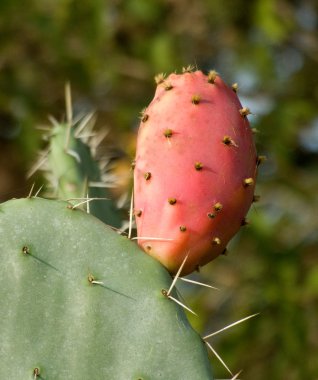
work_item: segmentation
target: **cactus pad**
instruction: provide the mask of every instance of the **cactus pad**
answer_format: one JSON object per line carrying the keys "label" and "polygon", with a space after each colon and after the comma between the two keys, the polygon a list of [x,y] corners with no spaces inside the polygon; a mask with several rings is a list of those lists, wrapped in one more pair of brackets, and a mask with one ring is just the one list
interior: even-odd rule
{"label": "cactus pad", "polygon": [[200,337],[189,324],[183,310],[176,304],[162,295],[162,290],[170,287],[171,277],[161,264],[139,250],[135,244],[111,230],[96,218],[78,209],[72,209],[71,203],[34,198],[12,200],[0,205],[1,272],[0,277],[0,334],[1,338],[0,359],[0,378],[60,380],[72,379],[81,380],[93,379],[142,380],[213,379],[205,345]]}

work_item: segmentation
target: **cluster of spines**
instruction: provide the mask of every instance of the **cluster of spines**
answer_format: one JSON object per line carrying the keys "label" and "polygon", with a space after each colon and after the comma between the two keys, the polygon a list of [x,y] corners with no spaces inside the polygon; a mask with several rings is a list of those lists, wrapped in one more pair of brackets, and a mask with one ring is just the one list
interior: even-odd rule
{"label": "cluster of spines", "polygon": [[[171,300],[175,302],[183,308],[196,316],[198,315],[194,311],[177,299],[171,295],[172,291],[176,284],[178,280],[182,280],[186,282],[206,287],[217,290],[219,289],[207,284],[206,284],[182,277],[180,275],[189,255],[186,255],[184,259],[172,281],[171,285],[169,289],[161,289],[161,294],[166,298]],[[218,334],[243,322],[254,317],[259,315],[259,313],[255,313],[239,320],[224,327],[219,330],[202,337],[203,342],[206,344],[209,349],[217,358],[230,374],[231,374],[232,378],[231,380],[236,380],[241,372],[234,374],[232,372],[208,341],[209,338]],[[213,244],[217,245],[221,245],[221,241],[217,236],[213,240]],[[226,248],[221,254],[226,254]],[[180,225],[180,230],[185,227]]]}

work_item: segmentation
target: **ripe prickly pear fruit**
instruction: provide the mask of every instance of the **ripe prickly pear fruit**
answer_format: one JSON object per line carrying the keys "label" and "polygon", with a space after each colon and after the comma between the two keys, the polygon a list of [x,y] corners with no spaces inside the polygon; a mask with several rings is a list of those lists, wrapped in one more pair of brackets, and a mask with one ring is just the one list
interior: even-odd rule
{"label": "ripe prickly pear fruit", "polygon": [[138,136],[134,176],[134,210],[136,218],[139,245],[149,254],[157,259],[173,274],[177,271],[185,257],[188,255],[182,274],[187,274],[212,260],[225,251],[226,245],[244,222],[247,213],[253,200],[257,163],[256,151],[247,117],[249,110],[241,105],[236,93],[237,87],[228,87],[216,72],[211,71],[207,76],[200,71],[190,72],[186,69],[183,74],[172,74],[165,79],[161,76],[156,77],[157,87],[154,98],[148,107],[143,111]]}

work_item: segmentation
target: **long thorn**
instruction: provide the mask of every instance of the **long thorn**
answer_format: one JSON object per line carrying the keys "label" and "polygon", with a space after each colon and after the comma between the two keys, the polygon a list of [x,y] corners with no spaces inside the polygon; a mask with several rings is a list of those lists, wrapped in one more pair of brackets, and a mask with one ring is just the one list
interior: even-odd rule
{"label": "long thorn", "polygon": [[42,189],[44,185],[41,185],[37,192],[35,193],[34,198],[36,198]]}
{"label": "long thorn", "polygon": [[70,82],[67,82],[65,85],[65,93],[66,111],[66,115],[67,123],[70,125],[72,125],[73,117],[72,102],[71,93],[71,89]]}
{"label": "long thorn", "polygon": [[228,371],[231,375],[232,377],[234,376],[230,369],[228,367],[219,355],[208,342],[205,341],[205,343],[206,343],[208,347],[212,352],[218,359],[222,364]]}
{"label": "long thorn", "polygon": [[95,149],[98,147],[109,133],[109,132],[107,129],[106,131],[100,132],[100,133],[95,135],[91,142],[92,147]]}
{"label": "long thorn", "polygon": [[167,294],[167,297],[175,302],[185,309],[192,313],[193,314],[197,316],[197,314],[188,307],[175,298],[170,295]]}
{"label": "long thorn", "polygon": [[[87,202],[87,209],[86,210],[89,215],[90,213],[90,202]],[[89,194],[87,192],[87,200],[89,198]]]}
{"label": "long thorn", "polygon": [[66,199],[66,201],[81,200],[88,200],[86,199],[93,200],[109,200],[109,198],[90,198],[84,197],[81,197],[77,198],[70,198]]}
{"label": "long thorn", "polygon": [[[66,154],[67,154],[74,158],[75,158],[75,159],[79,164],[81,163],[81,159],[79,154],[75,151],[70,149],[67,149],[65,150]],[[69,136],[68,139],[69,141]]]}
{"label": "long thorn", "polygon": [[64,147],[64,150],[68,153],[69,149],[70,137],[71,133],[72,121],[72,113],[71,94],[70,85],[68,81],[65,86],[65,91],[66,111],[66,117],[67,121],[66,126],[67,130],[66,131],[66,135]]}
{"label": "long thorn", "polygon": [[90,122],[94,115],[93,111],[92,113],[90,113],[85,116],[84,117],[76,128],[75,135],[75,137],[80,137],[80,135],[82,131],[88,124]]}
{"label": "long thorn", "polygon": [[38,170],[42,167],[47,160],[48,159],[49,149],[47,151],[43,152],[43,154],[31,167],[27,173],[27,178],[29,178]]}
{"label": "long thorn", "polygon": [[179,277],[181,272],[188,257],[188,254],[187,254],[184,259],[177,272],[173,280],[167,293],[168,298],[169,297],[171,293],[171,292],[175,285]]}
{"label": "long thorn", "polygon": [[180,277],[180,281],[181,280],[185,282],[192,283],[200,286],[207,287],[212,289],[219,290],[219,288],[206,284],[192,280],[182,277]]}
{"label": "long thorn", "polygon": [[58,121],[53,117],[55,116],[50,115],[49,114],[48,119],[52,124],[55,128],[56,127],[59,125]]}
{"label": "long thorn", "polygon": [[111,183],[97,182],[89,182],[88,185],[89,187],[96,188],[116,188],[116,185]]}
{"label": "long thorn", "polygon": [[91,133],[83,134],[82,134],[77,137],[84,140],[96,137],[96,132],[89,132]]}
{"label": "long thorn", "polygon": [[233,323],[219,330],[204,337],[203,336],[203,340],[205,340],[226,330],[230,328],[247,320],[260,314],[261,313],[257,313],[252,315],[251,315]]}
{"label": "long thorn", "polygon": [[77,204],[72,206],[71,208],[74,209],[78,207],[83,204],[90,202],[94,200],[102,200],[107,198],[90,198],[88,199],[87,199],[78,203]]}
{"label": "long thorn", "polygon": [[230,380],[237,380],[239,375],[241,374],[243,370],[241,370]]}
{"label": "long thorn", "polygon": [[163,238],[147,237],[135,237],[130,240],[147,240],[162,241],[172,241],[175,239],[167,238]]}
{"label": "long thorn", "polygon": [[134,195],[133,190],[131,196],[130,209],[129,222],[128,239],[131,239],[132,227],[133,210]]}
{"label": "long thorn", "polygon": [[35,183],[33,183],[31,187],[30,191],[27,197],[27,198],[31,198],[32,197],[32,193],[34,189]]}
{"label": "long thorn", "polygon": [[35,129],[38,130],[44,131],[47,132],[51,132],[52,130],[51,126],[43,125],[38,125],[40,126],[36,126]]}

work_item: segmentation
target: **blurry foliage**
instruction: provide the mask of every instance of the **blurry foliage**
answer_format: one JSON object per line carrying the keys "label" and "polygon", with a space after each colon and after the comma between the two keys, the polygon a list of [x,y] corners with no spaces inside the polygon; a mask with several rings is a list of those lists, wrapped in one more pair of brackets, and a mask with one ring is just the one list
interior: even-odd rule
{"label": "blurry foliage", "polygon": [[[254,312],[261,312],[260,316],[210,339],[213,345],[233,371],[243,368],[242,379],[276,380],[318,379],[318,258],[318,200],[317,196],[318,182],[318,72],[318,6],[316,1],[258,0],[198,1],[172,0],[81,0],[30,0],[26,6],[20,0],[1,0],[0,6],[0,200],[27,194],[30,183],[22,176],[30,166],[41,144],[40,133],[35,127],[46,123],[48,113],[64,119],[64,83],[69,79],[72,84],[75,114],[96,109],[99,129],[108,127],[111,131],[108,140],[116,157],[129,161],[134,156],[135,136],[139,112],[151,99],[154,88],[153,77],[156,73],[173,71],[191,63],[205,70],[215,67],[228,83],[239,82],[242,104],[250,107],[254,114],[250,116],[252,127],[257,129],[256,137],[259,152],[269,157],[260,170],[257,190],[262,200],[254,205],[249,215],[250,223],[230,244],[230,254],[215,261],[203,269],[200,276],[222,289],[214,292],[186,286],[183,290],[201,316],[192,322],[201,333],[210,332]],[[212,358],[217,378],[225,377],[226,373],[216,358]]]}

